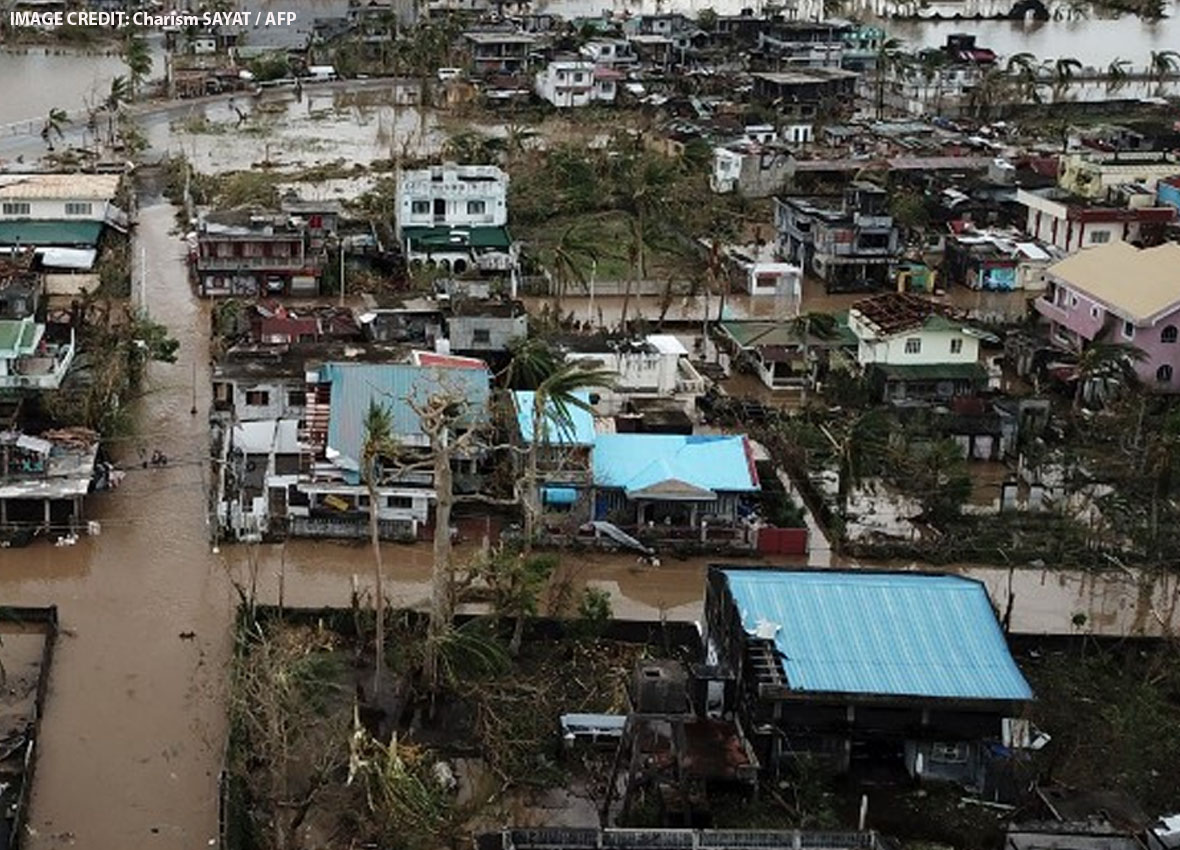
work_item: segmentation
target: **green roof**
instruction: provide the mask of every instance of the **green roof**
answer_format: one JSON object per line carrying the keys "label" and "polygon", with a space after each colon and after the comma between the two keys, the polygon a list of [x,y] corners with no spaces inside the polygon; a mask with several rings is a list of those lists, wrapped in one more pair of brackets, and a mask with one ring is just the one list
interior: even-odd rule
{"label": "green roof", "polygon": [[38,341],[39,325],[29,317],[17,320],[8,319],[0,321],[0,351],[12,356],[31,353],[35,348]]}
{"label": "green roof", "polygon": [[[721,327],[742,348],[759,346],[795,346],[801,343],[800,336],[792,326],[789,319],[782,320],[737,320],[721,322]],[[857,338],[848,327],[848,314],[845,312],[834,316],[836,323],[833,337],[822,337],[812,334],[811,345],[856,345]]]}
{"label": "green roof", "polygon": [[981,364],[975,363],[943,363],[900,365],[874,363],[871,368],[881,373],[887,380],[910,381],[968,380],[982,383],[988,375]]}
{"label": "green roof", "polygon": [[475,249],[492,249],[507,250],[511,244],[511,237],[505,227],[447,227],[403,227],[403,237],[414,251],[422,252]]}
{"label": "green roof", "polygon": [[22,335],[22,323],[15,320],[0,320],[0,351],[11,352],[15,351]]}
{"label": "green roof", "polygon": [[16,244],[38,246],[79,246],[92,247],[96,246],[104,223],[96,221],[50,220],[0,220],[0,245],[10,246]]}

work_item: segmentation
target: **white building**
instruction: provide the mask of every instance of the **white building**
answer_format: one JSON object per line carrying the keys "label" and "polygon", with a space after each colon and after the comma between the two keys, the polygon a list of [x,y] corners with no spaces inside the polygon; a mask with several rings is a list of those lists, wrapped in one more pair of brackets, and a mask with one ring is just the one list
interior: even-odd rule
{"label": "white building", "polygon": [[443,165],[403,172],[399,180],[397,199],[399,233],[408,227],[501,227],[507,224],[507,193],[509,176],[499,168],[491,165],[461,165],[447,163]]}
{"label": "white building", "polygon": [[638,60],[629,42],[623,39],[593,39],[582,45],[579,49],[581,56],[599,66],[619,68],[637,64]]}
{"label": "white building", "polygon": [[1016,201],[1027,209],[1025,231],[1036,239],[1069,253],[1083,249],[1118,241],[1155,243],[1162,240],[1166,226],[1177,218],[1177,208],[1158,202],[1149,190],[1133,191],[1128,186],[1122,203],[1101,204],[1093,203],[1060,189],[1033,191],[1017,189]]}
{"label": "white building", "polygon": [[0,390],[51,390],[59,388],[73,360],[75,352],[75,330],[54,325],[54,335],[50,335],[45,324],[35,321],[31,315],[18,319],[0,319]]}
{"label": "white building", "polygon": [[114,201],[120,179],[119,175],[103,174],[0,174],[0,221],[26,220],[39,221],[93,221],[97,222],[126,220],[124,214],[115,206]]}
{"label": "white building", "polygon": [[602,415],[614,415],[620,412],[628,398],[678,397],[687,404],[706,389],[704,380],[689,360],[689,352],[675,336],[668,334],[654,334],[637,341],[611,341],[601,346],[601,350],[581,350],[567,354],[567,359],[580,361],[593,368],[603,369],[617,374],[613,387],[597,391],[600,399],[595,409]]}
{"label": "white building", "polygon": [[592,61],[571,59],[558,59],[551,62],[535,76],[535,90],[538,97],[558,108],[584,107],[596,102],[612,103],[617,95],[617,83],[622,74],[608,67],[595,65]]}

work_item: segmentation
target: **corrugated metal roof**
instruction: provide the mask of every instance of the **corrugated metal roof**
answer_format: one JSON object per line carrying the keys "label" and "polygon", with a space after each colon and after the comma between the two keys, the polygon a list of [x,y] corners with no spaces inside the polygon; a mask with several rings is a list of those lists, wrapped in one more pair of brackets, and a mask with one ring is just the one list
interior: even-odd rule
{"label": "corrugated metal roof", "polygon": [[[759,486],[744,436],[716,436],[649,434],[602,434],[596,438],[593,454],[594,481],[597,486],[623,488],[629,496],[664,485],[685,484],[688,490],[742,492],[758,491]],[[675,498],[675,494],[669,490],[667,496]],[[702,492],[701,497],[706,498],[711,494]]]}
{"label": "corrugated metal roof", "polygon": [[48,220],[22,220],[0,220],[0,245],[83,247],[96,247],[104,223],[98,221]]}
{"label": "corrugated metal roof", "polygon": [[428,367],[409,364],[379,364],[327,363],[321,369],[322,380],[331,381],[331,391],[328,450],[338,455],[334,460],[341,468],[357,471],[364,437],[364,422],[371,400],[388,407],[392,417],[394,437],[410,445],[423,445],[424,439],[418,416],[410,405],[424,403],[431,395],[444,392],[466,403],[467,409],[460,422],[465,427],[488,421],[489,374],[486,369]]}
{"label": "corrugated metal roof", "polygon": [[[562,423],[557,416],[551,398],[546,406],[541,426],[543,443],[566,445],[592,445],[595,441],[595,429],[593,416],[589,411],[573,405],[566,405],[569,421]],[[532,442],[533,430],[533,408],[535,396],[534,391],[514,391],[513,396],[520,435],[526,444]],[[572,395],[589,405],[589,392],[580,391]]]}
{"label": "corrugated metal roof", "polygon": [[748,633],[772,634],[790,688],[798,691],[991,700],[1031,700],[1032,691],[1011,656],[983,584],[963,577],[908,573],[724,569],[724,575]]}

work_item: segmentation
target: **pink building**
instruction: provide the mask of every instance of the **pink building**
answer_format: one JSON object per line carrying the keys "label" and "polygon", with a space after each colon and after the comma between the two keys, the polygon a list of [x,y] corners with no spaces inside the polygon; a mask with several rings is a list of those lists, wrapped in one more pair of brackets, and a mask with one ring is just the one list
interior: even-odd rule
{"label": "pink building", "polygon": [[1050,341],[1055,345],[1075,352],[1089,343],[1097,340],[1136,346],[1147,356],[1134,366],[1144,386],[1159,392],[1180,393],[1180,244],[1165,243],[1152,248],[1139,249],[1119,240],[1075,254],[1046,269],[1047,292],[1035,301],[1035,309],[1050,322]]}

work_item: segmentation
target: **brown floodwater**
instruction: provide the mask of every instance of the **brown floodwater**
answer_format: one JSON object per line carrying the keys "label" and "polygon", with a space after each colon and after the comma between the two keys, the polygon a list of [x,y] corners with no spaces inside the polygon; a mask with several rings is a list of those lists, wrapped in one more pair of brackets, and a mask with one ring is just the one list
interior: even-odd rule
{"label": "brown floodwater", "polygon": [[[34,850],[74,846],[96,850],[205,847],[216,838],[217,780],[224,745],[225,687],[231,618],[240,588],[254,587],[260,600],[295,606],[347,606],[354,580],[365,593],[371,584],[372,556],[365,545],[306,541],[211,551],[205,514],[208,378],[208,306],[191,295],[183,264],[183,244],[172,230],[173,209],[165,204],[144,205],[135,238],[145,250],[149,308],[181,342],[177,364],[153,364],[144,398],[136,403],[138,433],[114,446],[129,473],[119,490],[88,499],[89,516],[101,522],[101,534],[62,549],[45,544],[0,551],[0,604],[57,605],[63,631],[54,663],[42,732],[28,846]],[[1109,633],[1159,632],[1163,623],[1176,624],[1177,579],[1161,580],[1144,591],[1125,574],[1102,577],[1026,569],[1014,575],[1013,627],[1023,631],[1076,632],[1075,614],[1086,614],[1085,629]],[[665,559],[660,568],[640,568],[632,555],[591,553],[568,557],[564,568],[575,584],[589,584],[610,591],[616,617],[699,620],[707,558]],[[387,590],[396,605],[418,605],[427,599],[430,558],[429,546],[389,545],[385,555]],[[1008,599],[1008,572],[999,568],[956,568],[985,582],[1002,608]],[[173,460],[165,469],[141,469],[138,459],[158,448]],[[811,564],[826,566],[831,553],[817,545]],[[199,414],[191,415],[194,393]]]}

